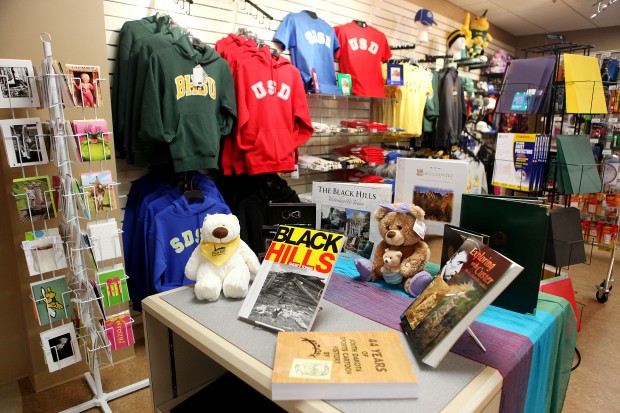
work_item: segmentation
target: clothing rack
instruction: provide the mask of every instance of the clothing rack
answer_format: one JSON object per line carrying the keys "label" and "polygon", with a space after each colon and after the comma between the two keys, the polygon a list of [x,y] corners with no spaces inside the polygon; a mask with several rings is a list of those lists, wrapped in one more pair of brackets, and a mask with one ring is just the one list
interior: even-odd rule
{"label": "clothing rack", "polygon": [[257,17],[253,14],[252,10],[256,10],[256,14],[260,13],[261,17],[260,21],[259,19],[259,24],[262,24],[264,21],[264,19],[268,19],[270,25],[270,23],[274,18],[268,13],[260,7],[250,0],[243,0],[243,3],[242,10],[245,10],[245,5],[248,4],[252,7],[250,8],[249,14],[255,17]]}
{"label": "clothing rack", "polygon": [[420,63],[432,63],[439,59],[445,59],[443,60],[452,59],[454,55],[425,55],[424,59],[419,60]]}
{"label": "clothing rack", "polygon": [[521,49],[524,53],[524,58],[528,58],[528,55],[530,52],[544,55],[548,54],[552,54],[557,56],[562,53],[573,53],[577,52],[582,51],[585,56],[590,54],[591,49],[595,47],[594,45],[583,45],[571,42],[558,42],[554,43],[530,47]]}
{"label": "clothing rack", "polygon": [[391,50],[402,50],[415,49],[417,45],[413,44],[404,44],[406,45],[390,46],[389,46]]}

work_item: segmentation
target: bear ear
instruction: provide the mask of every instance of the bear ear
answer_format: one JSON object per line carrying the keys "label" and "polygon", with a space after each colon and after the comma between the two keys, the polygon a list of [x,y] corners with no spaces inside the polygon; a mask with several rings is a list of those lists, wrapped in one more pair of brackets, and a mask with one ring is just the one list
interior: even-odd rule
{"label": "bear ear", "polygon": [[425,211],[421,208],[418,206],[412,204],[410,210],[410,212],[416,219],[423,220],[425,215]]}
{"label": "bear ear", "polygon": [[400,258],[402,258],[402,254],[403,255],[401,251],[396,251],[396,255]]}
{"label": "bear ear", "polygon": [[389,248],[387,248],[383,251],[385,252],[389,252],[390,251]]}
{"label": "bear ear", "polygon": [[389,212],[390,212],[389,210],[383,207],[379,207],[374,213],[374,217],[379,221],[384,218],[385,215]]}

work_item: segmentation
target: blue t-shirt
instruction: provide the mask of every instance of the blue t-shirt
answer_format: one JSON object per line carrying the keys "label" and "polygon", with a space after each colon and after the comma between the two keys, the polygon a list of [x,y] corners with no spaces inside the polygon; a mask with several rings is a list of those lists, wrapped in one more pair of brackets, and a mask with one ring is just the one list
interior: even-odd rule
{"label": "blue t-shirt", "polygon": [[288,14],[281,23],[274,36],[274,40],[281,42],[285,49],[290,49],[293,65],[298,68],[301,73],[304,85],[311,81],[311,69],[314,68],[318,76],[320,93],[335,94],[340,94],[336,80],[334,61],[334,55],[340,46],[333,27],[320,18],[312,18],[306,11]]}

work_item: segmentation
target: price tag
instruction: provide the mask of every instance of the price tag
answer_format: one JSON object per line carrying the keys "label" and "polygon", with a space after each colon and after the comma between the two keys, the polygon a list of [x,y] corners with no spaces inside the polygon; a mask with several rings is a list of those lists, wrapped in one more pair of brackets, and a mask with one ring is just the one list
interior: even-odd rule
{"label": "price tag", "polygon": [[193,72],[193,83],[194,87],[202,87],[204,83],[204,78],[206,73],[200,64],[198,64],[194,67]]}
{"label": "price tag", "polygon": [[592,118],[591,122],[594,123],[600,123],[601,121],[601,119],[599,118]]}
{"label": "price tag", "polygon": [[422,239],[424,239],[426,230],[426,227],[424,222],[416,219],[416,220],[413,227],[414,232]]}
{"label": "price tag", "polygon": [[613,118],[609,118],[608,122],[611,124],[619,123],[618,122],[618,118],[612,117]]}
{"label": "price tag", "polygon": [[598,143],[598,139],[590,139],[590,143],[592,144],[596,144]]}
{"label": "price tag", "polygon": [[299,179],[299,166],[297,163],[295,166],[295,170],[292,172],[291,173],[291,179]]}
{"label": "price tag", "polygon": [[612,150],[610,149],[605,149],[603,150],[602,151],[602,155],[610,155],[612,154]]}

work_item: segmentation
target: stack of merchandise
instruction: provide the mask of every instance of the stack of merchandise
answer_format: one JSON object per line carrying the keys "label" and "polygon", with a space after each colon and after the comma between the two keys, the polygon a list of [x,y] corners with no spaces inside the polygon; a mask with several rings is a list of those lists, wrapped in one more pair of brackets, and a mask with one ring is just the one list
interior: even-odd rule
{"label": "stack of merchandise", "polygon": [[382,148],[371,146],[362,146],[351,144],[342,147],[336,148],[335,152],[344,156],[354,155],[360,158],[364,161],[371,166],[384,163],[384,156]]}
{"label": "stack of merchandise", "polygon": [[569,194],[584,194],[602,192],[602,184],[597,165],[593,155],[592,149],[588,135],[557,135],[557,150],[558,158],[557,171],[558,191]]}
{"label": "stack of merchandise", "polygon": [[[238,112],[238,121],[232,134],[224,139],[221,161],[223,171],[225,175],[244,174],[254,175],[266,173],[291,172],[295,170],[297,148],[306,142],[314,132],[300,72],[289,60],[265,46],[258,48],[254,40],[232,34],[216,42],[215,49],[229,64],[233,74]],[[273,150],[277,142],[278,150]]]}
{"label": "stack of merchandise", "polygon": [[300,168],[322,171],[329,171],[343,168],[341,163],[336,161],[329,160],[315,156],[307,155],[301,155],[298,159],[298,163]]}
{"label": "stack of merchandise", "polygon": [[192,283],[184,275],[184,268],[193,251],[200,242],[199,230],[206,215],[210,214],[231,212],[220,193],[211,180],[198,173],[192,174],[188,182],[180,182],[180,187],[186,186],[197,189],[183,192],[179,187],[170,186],[170,177],[151,173],[133,182],[127,199],[122,237],[126,261],[127,282],[134,309],[140,310],[142,299],[152,294],[165,291]]}
{"label": "stack of merchandise", "polygon": [[359,128],[371,132],[388,131],[388,124],[371,121],[353,120],[350,121],[342,120],[340,124],[349,128]]}
{"label": "stack of merchandise", "polygon": [[532,114],[541,113],[547,113],[551,102],[551,85],[556,60],[554,56],[543,56],[535,58],[518,60],[512,61],[505,75],[503,90],[498,102],[496,112],[501,113]]}
{"label": "stack of merchandise", "polygon": [[492,185],[522,191],[540,191],[545,185],[545,177],[549,144],[549,135],[499,133],[497,138],[496,155]]}

